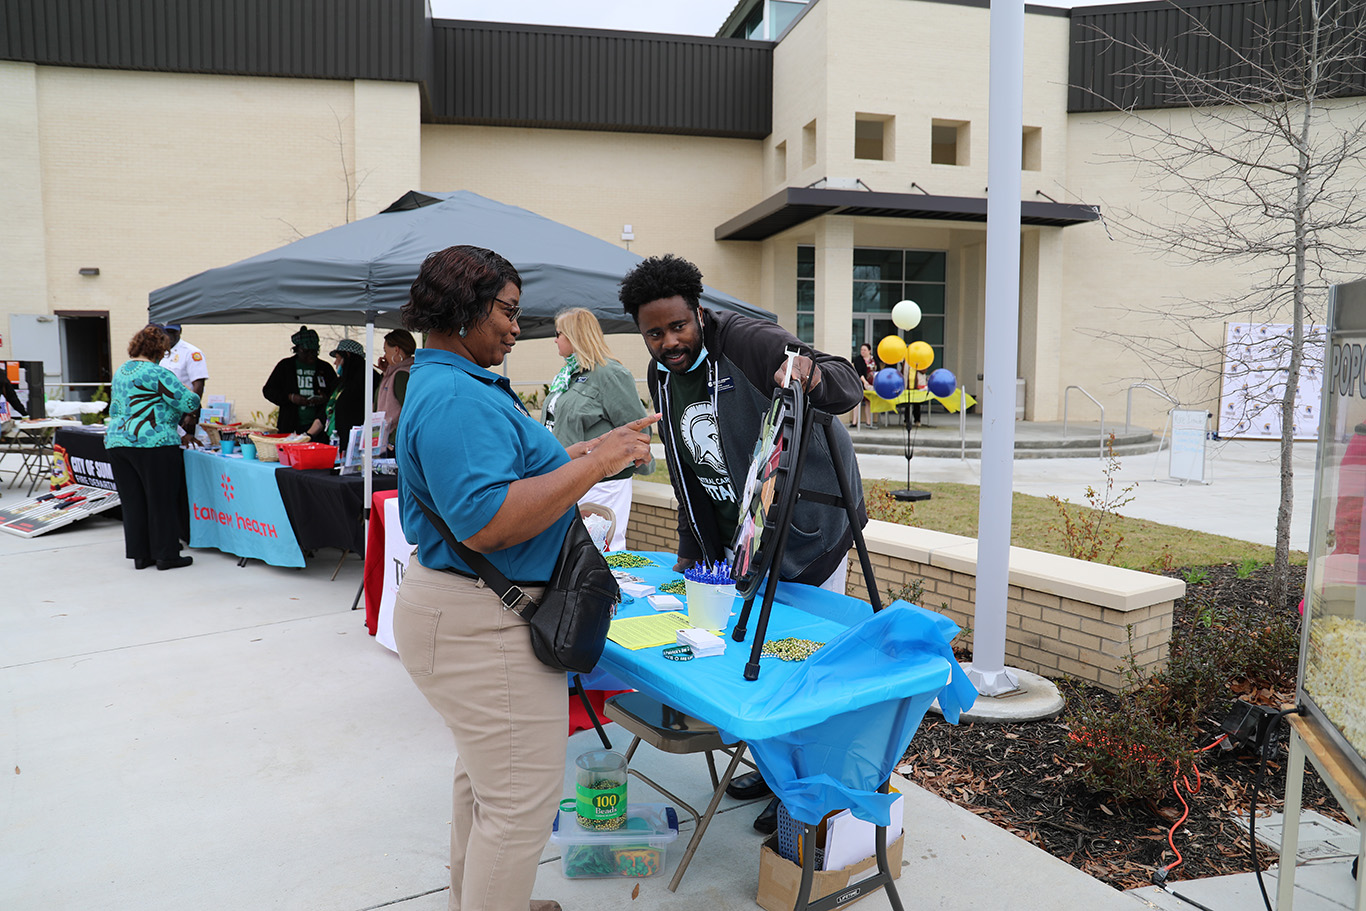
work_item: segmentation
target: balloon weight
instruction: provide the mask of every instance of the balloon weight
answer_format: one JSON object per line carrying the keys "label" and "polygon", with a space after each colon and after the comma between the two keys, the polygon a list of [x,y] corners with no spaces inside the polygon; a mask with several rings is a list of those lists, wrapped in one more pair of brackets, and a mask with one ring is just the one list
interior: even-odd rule
{"label": "balloon weight", "polygon": [[952,372],[945,368],[941,368],[932,372],[927,378],[927,388],[934,395],[941,398],[947,397],[953,393],[957,386],[956,378]]}
{"label": "balloon weight", "polygon": [[905,380],[895,368],[887,367],[879,371],[874,377],[873,386],[875,392],[885,400],[891,400],[897,398],[905,390]]}
{"label": "balloon weight", "polygon": [[898,328],[909,331],[919,325],[922,316],[920,308],[915,302],[908,300],[902,300],[895,305],[892,310],[892,321]]}
{"label": "balloon weight", "polygon": [[916,370],[923,371],[930,367],[934,360],[934,352],[932,347],[924,341],[915,341],[906,347],[905,355],[910,363]]}
{"label": "balloon weight", "polygon": [[888,335],[879,342],[877,348],[878,358],[885,364],[898,364],[906,357],[907,347],[903,340],[897,335]]}

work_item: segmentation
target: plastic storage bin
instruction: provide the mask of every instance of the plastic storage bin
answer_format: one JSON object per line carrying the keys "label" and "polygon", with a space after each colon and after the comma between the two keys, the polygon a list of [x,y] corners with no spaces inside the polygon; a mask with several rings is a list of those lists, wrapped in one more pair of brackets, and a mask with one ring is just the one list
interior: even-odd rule
{"label": "plastic storage bin", "polygon": [[579,825],[574,813],[558,813],[550,841],[562,848],[562,872],[566,878],[647,877],[661,872],[666,866],[668,846],[678,838],[678,819],[674,809],[666,804],[632,803],[628,806],[626,826],[615,830],[601,831],[585,829]]}
{"label": "plastic storage bin", "polygon": [[338,450],[335,445],[315,443],[297,443],[278,446],[281,465],[298,469],[329,469],[334,466]]}

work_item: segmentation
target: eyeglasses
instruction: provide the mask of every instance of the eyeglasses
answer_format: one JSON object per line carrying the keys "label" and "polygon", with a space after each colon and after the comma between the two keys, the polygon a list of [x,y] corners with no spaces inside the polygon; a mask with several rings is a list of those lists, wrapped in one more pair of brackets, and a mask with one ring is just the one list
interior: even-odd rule
{"label": "eyeglasses", "polygon": [[505,313],[510,321],[517,321],[522,309],[520,305],[511,303],[495,297],[492,299],[506,308]]}

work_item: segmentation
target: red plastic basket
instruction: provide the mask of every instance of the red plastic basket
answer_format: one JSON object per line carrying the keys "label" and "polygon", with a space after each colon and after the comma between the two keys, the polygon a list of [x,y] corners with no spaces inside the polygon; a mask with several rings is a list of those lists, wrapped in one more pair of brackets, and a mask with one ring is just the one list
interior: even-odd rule
{"label": "red plastic basket", "polygon": [[313,443],[297,443],[279,445],[281,464],[298,469],[329,469],[333,467],[338,451],[337,447],[329,444]]}

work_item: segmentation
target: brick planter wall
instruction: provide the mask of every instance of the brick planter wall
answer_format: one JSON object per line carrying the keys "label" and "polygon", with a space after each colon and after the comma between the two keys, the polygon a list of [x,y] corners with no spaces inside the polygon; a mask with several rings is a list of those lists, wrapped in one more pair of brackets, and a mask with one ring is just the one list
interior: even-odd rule
{"label": "brick planter wall", "polygon": [[[1124,684],[1123,667],[1131,648],[1138,667],[1153,670],[1166,662],[1174,601],[1185,594],[1185,583],[1161,576],[1013,547],[1010,553],[1006,655],[1006,664],[1049,677],[1071,676],[1116,691]],[[944,613],[966,629],[972,625],[975,609],[977,540],[872,520],[864,531],[879,595],[886,601],[911,589],[918,581],[922,587],[921,606]],[[630,549],[675,552],[677,545],[677,506],[669,486],[637,481],[626,543]],[[866,586],[856,553],[851,550],[848,593],[866,599]]]}

